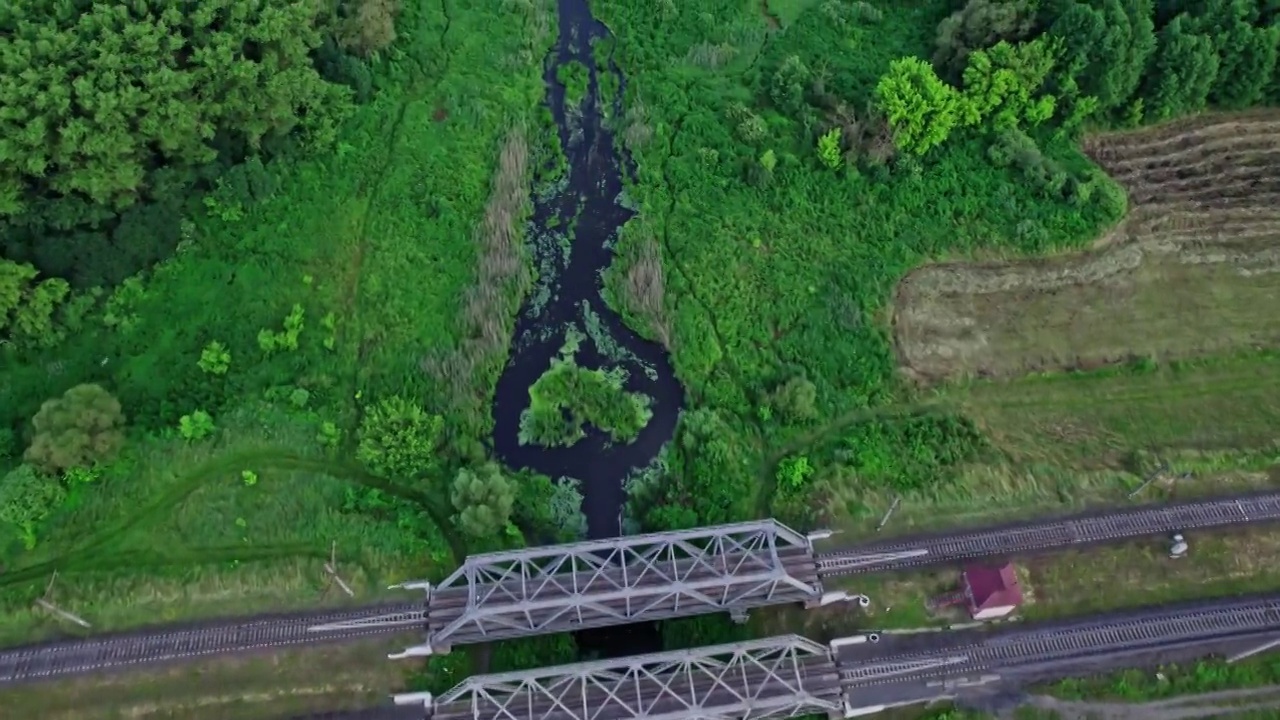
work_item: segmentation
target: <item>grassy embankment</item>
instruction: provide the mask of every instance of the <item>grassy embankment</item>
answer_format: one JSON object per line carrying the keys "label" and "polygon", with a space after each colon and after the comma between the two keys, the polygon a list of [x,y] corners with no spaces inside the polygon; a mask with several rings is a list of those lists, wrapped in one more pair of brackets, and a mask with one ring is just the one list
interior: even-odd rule
{"label": "grassy embankment", "polygon": [[[377,65],[377,94],[345,127],[334,153],[309,161],[268,167],[276,192],[257,203],[240,206],[230,195],[210,203],[209,215],[191,218],[184,248],[110,303],[114,327],[97,326],[69,339],[48,356],[6,368],[8,413],[29,418],[39,403],[80,382],[101,382],[119,397],[130,422],[130,441],[119,459],[97,469],[95,481],[76,488],[67,507],[42,528],[34,550],[10,549],[0,581],[0,641],[32,640],[55,632],[55,622],[29,609],[56,569],[55,602],[105,630],[169,620],[348,601],[330,584],[321,567],[336,542],[339,572],[367,602],[392,581],[446,571],[461,548],[447,520],[451,509],[416,486],[397,488],[369,476],[349,460],[362,406],[392,393],[420,399],[458,433],[480,435],[489,422],[486,403],[505,357],[513,298],[487,275],[479,255],[494,252],[479,227],[496,176],[521,163],[506,185],[529,187],[523,158],[538,151],[541,60],[555,29],[549,3],[532,3],[514,14],[496,8],[447,14],[440,5],[407,8],[399,20],[400,39]],[[463,297],[477,283],[501,342],[464,342]],[[278,328],[295,303],[305,311],[298,349],[269,355],[257,346],[258,330]],[[212,413],[218,431],[195,442],[176,437],[177,418],[200,408]],[[224,376],[205,375],[197,366],[203,346],[215,339],[230,349],[230,369]],[[457,389],[436,381],[423,369],[425,357],[453,352]]]}

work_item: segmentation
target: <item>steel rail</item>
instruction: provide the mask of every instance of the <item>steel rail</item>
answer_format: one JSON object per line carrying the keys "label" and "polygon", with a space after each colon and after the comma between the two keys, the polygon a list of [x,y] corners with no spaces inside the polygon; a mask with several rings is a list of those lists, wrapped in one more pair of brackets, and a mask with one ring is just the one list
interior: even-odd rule
{"label": "steel rail", "polygon": [[405,707],[399,707],[391,705],[348,710],[341,710],[321,711],[303,715],[293,714],[280,717],[276,720],[423,720],[425,714],[421,708]]}
{"label": "steel rail", "polygon": [[1144,615],[1129,615],[1073,625],[1057,623],[1050,627],[1021,629],[995,633],[974,642],[884,656],[871,663],[837,659],[846,689],[929,678],[961,672],[1009,669],[1020,665],[1065,662],[1104,652],[1151,650],[1180,643],[1222,641],[1237,637],[1280,631],[1280,595],[1266,598],[1149,611]]}
{"label": "steel rail", "polygon": [[[212,623],[147,633],[126,633],[0,650],[0,684],[51,679],[70,675],[157,662],[171,661],[223,654],[363,638],[388,633],[396,628],[360,628],[321,633],[307,631],[317,620],[336,621],[368,614],[368,607],[346,610],[332,610],[321,613],[297,613],[258,618],[252,621]],[[383,606],[384,612],[399,608],[411,613],[415,606],[398,604]]]}
{"label": "steel rail", "polygon": [[1068,547],[1080,547],[1164,533],[1260,522],[1280,521],[1280,493],[1270,492],[1223,499],[1137,507],[1102,513],[1089,513],[991,528],[908,537],[823,553],[815,556],[819,577],[823,578],[918,568],[980,558],[1022,555]]}

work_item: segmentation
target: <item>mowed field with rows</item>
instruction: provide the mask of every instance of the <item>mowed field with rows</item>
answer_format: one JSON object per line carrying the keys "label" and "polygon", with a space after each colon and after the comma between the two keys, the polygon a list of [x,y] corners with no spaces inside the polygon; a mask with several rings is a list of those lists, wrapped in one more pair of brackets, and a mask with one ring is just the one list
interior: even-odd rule
{"label": "mowed field with rows", "polygon": [[895,306],[895,333],[900,359],[913,375],[930,380],[1018,377],[1033,372],[1073,369],[1090,370],[1131,359],[1180,360],[1277,345],[1280,333],[1280,173],[1280,114],[1272,112],[1225,118],[1200,118],[1144,131],[1097,136],[1086,142],[1085,151],[1129,192],[1130,216],[1085,254],[1001,263],[939,263],[915,271],[901,284]]}

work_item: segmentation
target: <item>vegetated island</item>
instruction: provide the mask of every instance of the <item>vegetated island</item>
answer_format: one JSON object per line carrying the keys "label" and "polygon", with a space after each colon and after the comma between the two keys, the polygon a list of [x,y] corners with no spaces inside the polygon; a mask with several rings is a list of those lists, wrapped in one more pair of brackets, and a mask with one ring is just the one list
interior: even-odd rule
{"label": "vegetated island", "polygon": [[575,329],[570,329],[559,354],[529,390],[530,406],[521,415],[519,443],[539,445],[544,447],[571,446],[586,435],[584,425],[589,424],[608,434],[616,442],[628,442],[635,439],[652,418],[651,401],[646,395],[625,391],[627,373],[623,368],[603,369],[589,369],[578,366],[575,359],[584,335]]}

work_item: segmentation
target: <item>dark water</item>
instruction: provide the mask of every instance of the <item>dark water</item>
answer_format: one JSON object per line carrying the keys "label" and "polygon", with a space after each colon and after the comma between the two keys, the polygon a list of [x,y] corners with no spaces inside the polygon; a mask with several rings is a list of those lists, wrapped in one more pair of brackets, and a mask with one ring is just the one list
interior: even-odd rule
{"label": "dark water", "polygon": [[[597,110],[598,72],[617,72],[615,68],[596,69],[590,41],[608,36],[608,30],[591,16],[586,0],[561,0],[559,7],[560,31],[554,62],[545,74],[552,110],[569,163],[567,188],[553,197],[535,199],[534,234],[553,227],[564,233],[577,215],[569,252],[543,242],[536,252],[542,275],[539,282],[549,286],[550,299],[540,305],[536,289],[518,317],[510,360],[498,383],[494,408],[496,453],[509,467],[532,468],[553,478],[565,476],[581,480],[589,538],[603,538],[619,535],[619,516],[625,500],[623,481],[632,468],[645,467],[672,436],[684,397],[664,349],[632,332],[602,300],[602,272],[610,265],[613,254],[607,245],[633,213],[619,204],[625,160]],[[625,367],[629,373],[626,390],[650,396],[654,415],[634,443],[610,446],[608,435],[588,426],[588,436],[569,447],[546,448],[518,443],[520,415],[529,405],[528,389],[548,368],[565,341],[565,327],[570,324],[584,330],[594,321],[599,328],[628,358],[610,358],[588,337],[575,357],[580,366],[592,368]],[[565,91],[556,80],[556,67],[573,59],[590,68],[589,94],[580,111],[566,108]]]}
{"label": "dark water", "polygon": [[[608,37],[608,30],[593,18],[586,0],[559,0],[559,39],[545,77],[550,105],[568,161],[568,182],[563,192],[535,200],[534,235],[559,227],[563,233],[577,217],[568,250],[541,242],[534,251],[541,275],[536,288],[518,316],[510,360],[498,383],[494,407],[496,455],[506,464],[516,468],[530,468],[554,478],[564,476],[580,479],[589,538],[606,538],[621,534],[621,515],[626,498],[623,481],[632,469],[647,466],[673,434],[684,396],[664,349],[629,330],[602,299],[602,273],[613,261],[609,243],[634,213],[619,204],[623,174],[632,168],[600,114],[599,72],[613,73],[622,88],[624,80],[616,67],[598,68],[592,56],[592,40]],[[570,324],[588,333],[574,359],[580,366],[590,368],[624,367],[629,373],[626,390],[650,397],[653,417],[633,443],[614,446],[606,434],[588,426],[587,436],[569,447],[546,448],[518,443],[520,416],[529,404],[528,391],[563,347]],[[577,633],[578,645],[586,655],[599,657],[651,652],[661,648],[655,624],[641,624]],[[574,59],[589,68],[589,95],[580,108],[566,108],[565,90],[556,79],[556,68]],[[604,98],[618,116],[621,98]],[[590,336],[610,338],[600,348]]]}

